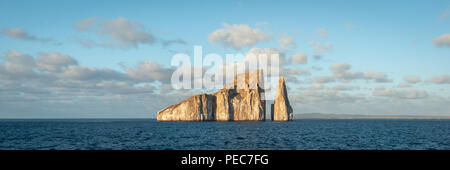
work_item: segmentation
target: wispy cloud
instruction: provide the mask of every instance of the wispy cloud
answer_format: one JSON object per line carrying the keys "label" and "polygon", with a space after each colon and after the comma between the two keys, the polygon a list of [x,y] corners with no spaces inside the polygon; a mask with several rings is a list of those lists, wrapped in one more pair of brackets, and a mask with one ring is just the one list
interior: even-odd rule
{"label": "wispy cloud", "polygon": [[307,55],[301,52],[299,52],[297,53],[293,55],[292,54],[291,61],[292,63],[297,64],[306,64],[308,63],[307,56]]}
{"label": "wispy cloud", "polygon": [[421,82],[421,78],[419,76],[415,76],[411,75],[410,76],[406,76],[404,77],[404,81],[408,83],[415,84]]}
{"label": "wispy cloud", "polygon": [[433,83],[440,84],[450,84],[450,75],[446,74],[442,75],[441,75],[430,78],[428,81]]}
{"label": "wispy cloud", "polygon": [[162,43],[163,47],[167,47],[175,44],[185,45],[188,43],[184,40],[179,38],[178,39],[164,40],[162,40]]}
{"label": "wispy cloud", "polygon": [[316,31],[319,37],[325,38],[328,37],[328,33],[325,29],[321,28],[317,29]]}
{"label": "wispy cloud", "polygon": [[263,33],[261,30],[252,28],[249,26],[244,24],[238,25],[237,24],[231,25],[224,23],[222,29],[218,29],[211,33],[208,37],[211,43],[216,43],[220,44],[225,48],[234,48],[235,50],[239,50],[245,47],[250,47],[260,42],[266,41],[270,39],[270,35]]}
{"label": "wispy cloud", "polygon": [[296,49],[297,47],[297,45],[292,37],[289,36],[285,33],[283,33],[281,37],[278,41],[280,44],[281,49],[289,49],[287,48]]}
{"label": "wispy cloud", "polygon": [[32,35],[29,34],[29,33],[18,27],[14,27],[16,28],[4,28],[2,29],[2,33],[13,39],[17,39],[24,40],[32,41],[47,42],[52,41],[52,38],[42,38]]}
{"label": "wispy cloud", "polygon": [[132,21],[126,18],[122,17],[117,17],[117,18],[104,21],[101,20],[96,17],[91,17],[79,21],[74,25],[74,29],[78,31],[82,31],[91,32],[104,39],[101,41],[97,41],[91,38],[79,38],[79,43],[86,47],[90,48],[94,47],[115,48],[122,48],[124,49],[137,48],[141,45],[149,44],[153,44],[157,43],[162,45],[163,47],[167,47],[176,44],[186,45],[187,44],[185,40],[180,38],[172,39],[166,39],[153,34],[142,24],[138,22]]}
{"label": "wispy cloud", "polygon": [[341,81],[342,82],[346,83],[355,80],[372,80],[375,82],[379,83],[383,83],[392,82],[393,80],[389,78],[388,77],[387,75],[381,72],[377,72],[367,71],[364,72],[356,71],[351,70],[351,65],[347,63],[337,63],[339,64],[334,64],[330,66],[330,70],[332,71],[333,75],[334,78]]}
{"label": "wispy cloud", "polygon": [[[155,42],[155,37],[150,33],[147,30],[142,24],[128,20],[127,18],[121,17],[117,17],[117,18],[98,23],[98,19],[94,18],[89,18],[81,20],[75,25],[75,29],[79,31],[93,31],[98,35],[103,36],[107,38],[107,40],[101,42],[97,42],[91,39],[88,39],[80,41],[82,44],[88,47],[93,47],[97,46],[104,47],[113,47],[132,48],[136,48],[142,44],[151,44]],[[98,28],[94,27],[99,24]]]}
{"label": "wispy cloud", "polygon": [[450,14],[450,10],[448,9],[446,9],[440,16],[440,18],[447,18]]}
{"label": "wispy cloud", "polygon": [[433,40],[433,43],[438,47],[450,47],[450,33],[446,33],[444,34],[443,34]]}
{"label": "wispy cloud", "polygon": [[317,53],[321,53],[326,52],[332,49],[333,45],[331,43],[321,44],[318,43],[314,41],[310,42],[310,45],[314,47],[314,51]]}

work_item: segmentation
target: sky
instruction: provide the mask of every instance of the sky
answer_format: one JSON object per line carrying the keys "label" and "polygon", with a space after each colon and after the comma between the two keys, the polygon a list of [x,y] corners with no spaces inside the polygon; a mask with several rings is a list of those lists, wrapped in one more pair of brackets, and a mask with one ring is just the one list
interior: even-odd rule
{"label": "sky", "polygon": [[202,46],[203,54],[214,53],[224,56],[228,53],[238,53],[247,54],[257,52],[277,53],[287,62],[282,65],[281,74],[286,77],[290,100],[295,114],[316,113],[376,115],[450,115],[450,1],[408,1],[404,0],[392,1],[264,1],[232,1],[174,1],[105,1],[57,1],[1,0],[0,8],[0,118],[156,118],[156,112],[193,95],[210,91],[200,89],[192,90],[178,90],[171,88],[170,77],[176,68],[170,65],[172,57],[179,52],[193,56],[194,46]]}

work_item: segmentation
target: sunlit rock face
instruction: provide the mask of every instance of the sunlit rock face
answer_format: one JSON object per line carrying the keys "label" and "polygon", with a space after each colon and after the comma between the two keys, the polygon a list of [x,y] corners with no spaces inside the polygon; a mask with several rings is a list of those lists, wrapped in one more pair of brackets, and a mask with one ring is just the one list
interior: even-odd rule
{"label": "sunlit rock face", "polygon": [[211,95],[205,94],[193,96],[182,102],[171,106],[157,113],[157,120],[160,121],[261,121],[265,120],[265,101],[261,97],[263,90],[261,87],[261,76],[262,72],[258,70],[258,71],[249,72],[235,76],[233,83],[227,85],[216,93]]}
{"label": "sunlit rock face", "polygon": [[293,120],[293,110],[289,102],[287,91],[285,83],[284,77],[280,77],[276,94],[275,98],[274,103],[271,107],[271,113],[273,122],[274,121],[288,121]]}
{"label": "sunlit rock face", "polygon": [[196,121],[215,120],[215,107],[214,96],[206,94],[199,95],[193,96],[180,103],[172,105],[165,109],[158,112],[157,116],[157,120],[162,121]]}

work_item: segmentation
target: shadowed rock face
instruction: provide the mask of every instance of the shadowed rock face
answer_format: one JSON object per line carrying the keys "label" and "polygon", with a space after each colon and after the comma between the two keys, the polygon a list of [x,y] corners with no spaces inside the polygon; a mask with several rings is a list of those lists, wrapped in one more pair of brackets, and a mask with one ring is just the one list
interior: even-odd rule
{"label": "shadowed rock face", "polygon": [[277,121],[288,121],[293,120],[293,110],[289,102],[288,98],[287,89],[286,89],[284,77],[280,77],[277,90],[276,95],[274,102],[274,103],[271,107],[272,120]]}
{"label": "shadowed rock face", "polygon": [[214,94],[204,94],[193,96],[178,104],[172,105],[165,109],[157,112],[157,121],[261,121],[265,120],[265,100],[262,100],[261,94],[263,90],[260,85],[261,79],[261,71],[257,71],[249,72],[235,76],[233,83],[229,84],[218,92]]}

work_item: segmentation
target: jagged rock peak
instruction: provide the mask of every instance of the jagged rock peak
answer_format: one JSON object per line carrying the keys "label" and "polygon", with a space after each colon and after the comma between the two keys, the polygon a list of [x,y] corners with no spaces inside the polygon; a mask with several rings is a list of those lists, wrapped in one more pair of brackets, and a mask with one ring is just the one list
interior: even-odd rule
{"label": "jagged rock peak", "polygon": [[274,103],[271,107],[272,120],[277,121],[288,121],[293,120],[293,110],[290,104],[286,87],[284,77],[280,77],[276,94],[275,98]]}

